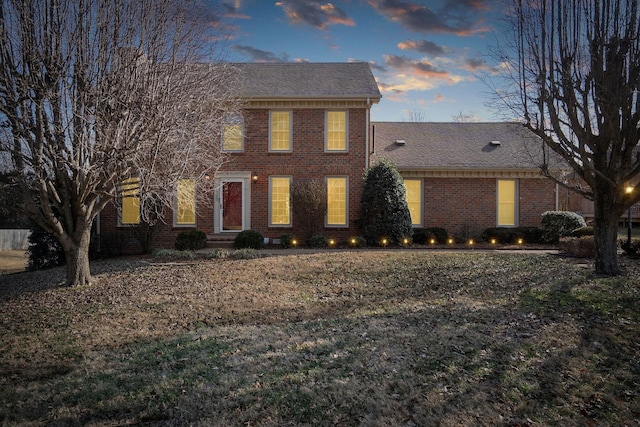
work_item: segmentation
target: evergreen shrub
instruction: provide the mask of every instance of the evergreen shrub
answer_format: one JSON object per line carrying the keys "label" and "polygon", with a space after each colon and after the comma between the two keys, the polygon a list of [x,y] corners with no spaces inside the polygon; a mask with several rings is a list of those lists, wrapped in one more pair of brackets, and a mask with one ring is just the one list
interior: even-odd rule
{"label": "evergreen shrub", "polygon": [[566,211],[548,211],[543,213],[541,222],[542,236],[543,241],[547,243],[557,243],[561,237],[569,236],[573,231],[579,228],[586,227],[586,223],[583,217],[574,212]]}
{"label": "evergreen shrub", "polygon": [[196,250],[204,248],[206,245],[207,236],[204,232],[196,230],[186,230],[179,233],[176,237],[174,247],[176,249],[181,251],[186,250]]}
{"label": "evergreen shrub", "polygon": [[254,230],[244,230],[237,235],[234,240],[234,248],[238,249],[251,248],[257,250],[263,248],[264,244],[264,237],[258,232]]}

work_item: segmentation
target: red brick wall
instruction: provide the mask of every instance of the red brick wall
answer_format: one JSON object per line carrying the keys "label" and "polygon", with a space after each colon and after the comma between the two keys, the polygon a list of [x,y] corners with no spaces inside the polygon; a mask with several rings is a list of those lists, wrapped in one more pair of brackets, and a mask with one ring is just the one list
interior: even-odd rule
{"label": "red brick wall", "polygon": [[[451,235],[462,234],[479,235],[484,229],[496,226],[497,207],[496,194],[497,180],[493,178],[424,178],[424,227],[444,227]],[[519,226],[539,226],[542,212],[555,209],[555,185],[550,179],[535,179],[518,179],[519,202],[518,206]]]}
{"label": "red brick wall", "polygon": [[259,177],[258,182],[252,184],[252,206],[251,221],[252,229],[257,230],[270,239],[277,238],[286,233],[296,235],[296,217],[292,218],[293,227],[268,227],[268,177],[275,175],[287,175],[297,179],[322,178],[332,175],[348,176],[349,196],[349,228],[326,228],[318,231],[327,237],[345,239],[358,233],[356,225],[363,186],[362,175],[365,166],[366,146],[366,109],[348,109],[348,119],[349,140],[347,153],[325,153],[325,109],[302,109],[293,111],[293,120],[292,153],[268,153],[269,133],[269,110],[254,109],[246,111],[245,126],[245,153],[232,154],[232,162],[224,169],[229,170],[250,171]]}
{"label": "red brick wall", "polygon": [[[245,127],[244,152],[231,154],[229,163],[224,167],[223,171],[246,171],[258,176],[258,181],[251,184],[251,227],[270,239],[277,238],[286,233],[296,235],[296,217],[292,218],[293,227],[268,227],[268,194],[269,176],[278,175],[292,176],[294,180],[318,177],[322,179],[331,175],[348,176],[349,204],[349,228],[326,228],[317,231],[328,237],[344,241],[350,237],[358,234],[357,221],[360,210],[361,197],[364,184],[362,178],[366,156],[366,121],[367,109],[348,109],[348,125],[349,137],[347,153],[325,153],[325,109],[305,109],[293,110],[293,118],[292,153],[269,153],[269,109],[250,109],[245,112]],[[189,228],[173,227],[172,212],[167,212],[166,224],[158,224],[154,233],[153,247],[172,247],[176,236],[179,232]],[[101,231],[106,233],[118,231],[129,235],[133,233],[130,227],[117,227],[117,212],[114,206],[110,204],[101,215]],[[210,204],[203,206],[198,204],[197,229],[212,235],[214,231],[213,199]],[[127,248],[127,252],[133,252],[137,246],[133,241]]]}

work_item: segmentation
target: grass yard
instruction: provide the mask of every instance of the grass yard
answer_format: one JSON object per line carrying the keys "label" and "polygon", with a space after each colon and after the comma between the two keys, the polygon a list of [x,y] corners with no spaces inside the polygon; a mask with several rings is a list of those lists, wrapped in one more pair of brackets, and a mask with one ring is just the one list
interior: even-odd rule
{"label": "grass yard", "polygon": [[72,288],[58,287],[63,269],[0,276],[0,424],[5,425],[61,425],[330,426],[453,426],[640,425],[640,266],[637,261],[623,260],[628,276],[616,278],[596,278],[591,267],[577,260],[548,255],[466,252],[362,251],[268,257],[255,260],[211,260],[183,263],[156,263],[131,258],[93,264],[95,279],[91,286]]}

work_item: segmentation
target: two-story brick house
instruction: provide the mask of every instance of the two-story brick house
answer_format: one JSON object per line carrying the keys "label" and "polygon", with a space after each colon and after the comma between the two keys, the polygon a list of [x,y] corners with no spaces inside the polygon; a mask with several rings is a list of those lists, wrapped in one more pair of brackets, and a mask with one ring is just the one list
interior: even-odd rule
{"label": "two-story brick house", "polygon": [[[172,221],[157,225],[152,245],[156,247],[171,247],[178,232],[190,228],[199,230],[216,237],[233,236],[242,230],[256,230],[272,241],[284,234],[296,235],[298,231],[290,202],[293,181],[313,178],[321,180],[326,186],[328,204],[324,227],[316,232],[341,241],[357,234],[357,223],[363,186],[362,175],[369,162],[370,108],[382,98],[368,63],[246,63],[237,65],[240,78],[239,90],[244,106],[242,117],[227,117],[223,133],[223,150],[229,153],[228,162],[215,178],[218,190],[207,206],[181,205],[180,199],[176,201],[178,209]],[[138,222],[136,199],[128,197],[119,212],[113,206],[101,214],[100,229],[101,233],[118,232],[134,235],[131,229]]]}
{"label": "two-story brick house", "polygon": [[[239,94],[244,101],[243,116],[227,116],[221,138],[230,161],[215,176],[217,192],[208,202],[198,204],[177,197],[176,208],[154,232],[153,247],[171,247],[178,233],[186,229],[201,230],[214,239],[231,239],[241,230],[255,229],[271,242],[284,234],[301,236],[300,218],[295,218],[291,195],[295,181],[314,179],[323,183],[327,201],[324,223],[316,232],[341,242],[360,233],[358,223],[363,187],[363,171],[381,156],[387,158],[397,165],[404,179],[414,227],[443,227],[453,234],[463,231],[476,235],[488,227],[539,226],[542,212],[562,208],[563,193],[552,181],[542,176],[535,162],[542,144],[535,135],[517,123],[426,123],[370,122],[370,109],[382,98],[368,63],[247,63],[237,65],[240,77]],[[128,234],[129,250],[134,250],[139,210],[135,197],[123,199],[121,210],[111,206],[100,217],[100,233]],[[185,180],[185,188],[193,184]]]}

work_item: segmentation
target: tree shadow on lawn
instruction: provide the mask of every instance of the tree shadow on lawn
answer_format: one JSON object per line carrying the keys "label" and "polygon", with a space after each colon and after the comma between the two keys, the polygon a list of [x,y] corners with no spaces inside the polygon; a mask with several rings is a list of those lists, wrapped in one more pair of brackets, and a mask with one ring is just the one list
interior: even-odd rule
{"label": "tree shadow on lawn", "polygon": [[619,318],[586,301],[568,285],[555,288],[524,291],[518,305],[478,306],[456,298],[434,305],[412,303],[415,309],[373,314],[354,313],[330,319],[315,319],[307,321],[212,327],[166,339],[139,343],[86,355],[73,372],[13,390],[1,418],[6,422],[46,421],[51,425],[80,425],[103,422],[169,425],[196,423],[207,425],[476,425],[617,424],[631,421],[637,415],[639,375],[637,361],[638,347],[637,312],[638,299],[610,297],[606,306],[622,304],[625,309],[616,313],[636,316],[630,325],[619,324]]}
{"label": "tree shadow on lawn", "polygon": [[[16,297],[25,293],[36,292],[40,292],[65,286],[66,272],[66,265],[35,271],[29,271],[14,273],[0,275],[0,299],[6,299]],[[123,271],[130,271],[146,267],[148,267],[148,262],[138,256],[133,257],[125,257],[114,259],[90,261],[92,276],[109,273]]]}

